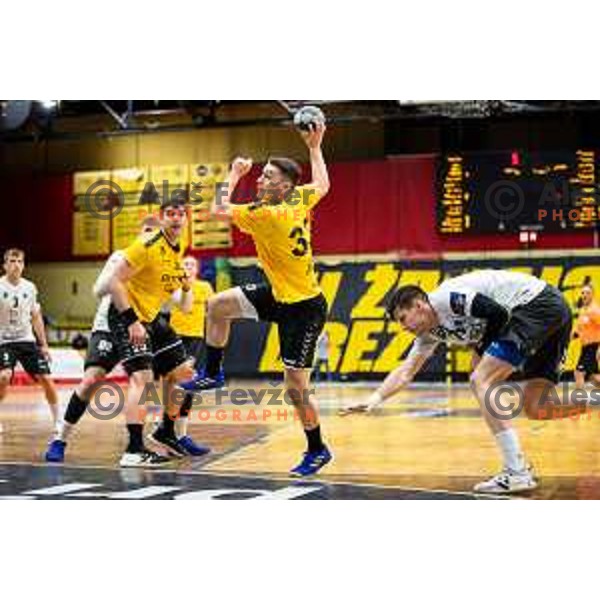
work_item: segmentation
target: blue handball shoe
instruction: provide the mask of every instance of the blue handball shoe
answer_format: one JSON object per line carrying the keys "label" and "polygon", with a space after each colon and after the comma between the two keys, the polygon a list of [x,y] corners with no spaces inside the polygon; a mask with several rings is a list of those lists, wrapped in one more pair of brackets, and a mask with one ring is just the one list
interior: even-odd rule
{"label": "blue handball shoe", "polygon": [[59,440],[53,440],[49,445],[47,450],[45,454],[45,459],[47,462],[60,463],[64,462],[64,457],[66,442]]}
{"label": "blue handball shoe", "polygon": [[215,377],[207,376],[205,369],[200,370],[202,371],[197,372],[191,380],[181,383],[180,387],[187,391],[194,392],[199,392],[223,387],[225,384],[225,375],[222,368]]}
{"label": "blue handball shoe", "polygon": [[202,456],[209,453],[212,450],[208,447],[199,445],[189,436],[180,437],[178,441],[180,446],[185,449],[185,450],[189,456]]}
{"label": "blue handball shoe", "polygon": [[314,452],[305,452],[302,461],[289,472],[295,476],[304,477],[313,475],[317,472],[332,460],[332,455],[327,447],[323,446],[321,450]]}

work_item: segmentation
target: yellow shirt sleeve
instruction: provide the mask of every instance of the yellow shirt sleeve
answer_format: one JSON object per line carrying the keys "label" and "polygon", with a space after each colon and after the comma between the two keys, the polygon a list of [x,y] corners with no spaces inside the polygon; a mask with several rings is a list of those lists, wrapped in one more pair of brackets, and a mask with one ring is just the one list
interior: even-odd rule
{"label": "yellow shirt sleeve", "polygon": [[294,206],[303,207],[307,211],[312,209],[321,199],[321,197],[315,188],[309,185],[305,185],[296,187],[292,201]]}
{"label": "yellow shirt sleeve", "polygon": [[261,210],[259,206],[252,204],[242,204],[238,205],[232,205],[232,221],[239,229],[247,233],[251,233],[255,230],[256,224],[260,216]]}
{"label": "yellow shirt sleeve", "polygon": [[196,295],[204,301],[208,300],[214,293],[213,289],[210,283],[204,280],[200,280],[195,287],[194,294]]}
{"label": "yellow shirt sleeve", "polygon": [[136,241],[123,251],[123,254],[130,266],[137,270],[138,269],[144,266],[148,263],[148,249],[145,242],[146,242],[145,238],[140,237],[135,240]]}

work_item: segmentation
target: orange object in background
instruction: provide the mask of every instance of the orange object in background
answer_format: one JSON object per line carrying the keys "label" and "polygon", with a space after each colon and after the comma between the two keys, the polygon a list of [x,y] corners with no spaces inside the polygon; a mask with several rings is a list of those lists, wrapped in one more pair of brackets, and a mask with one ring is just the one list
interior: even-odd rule
{"label": "orange object in background", "polygon": [[576,323],[575,328],[583,346],[600,342],[600,307],[596,302],[592,302],[589,306],[582,308],[580,315]]}

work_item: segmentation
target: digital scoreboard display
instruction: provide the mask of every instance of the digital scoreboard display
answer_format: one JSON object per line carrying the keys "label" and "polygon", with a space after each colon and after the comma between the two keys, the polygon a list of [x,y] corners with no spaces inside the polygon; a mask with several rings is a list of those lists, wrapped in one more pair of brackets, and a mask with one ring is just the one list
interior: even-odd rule
{"label": "digital scoreboard display", "polygon": [[547,152],[526,152],[514,151],[467,153],[449,153],[439,157],[436,172],[437,226],[439,233],[448,234],[518,232],[524,230],[552,231],[596,227],[599,221],[598,184],[598,150],[581,149],[573,151]]}

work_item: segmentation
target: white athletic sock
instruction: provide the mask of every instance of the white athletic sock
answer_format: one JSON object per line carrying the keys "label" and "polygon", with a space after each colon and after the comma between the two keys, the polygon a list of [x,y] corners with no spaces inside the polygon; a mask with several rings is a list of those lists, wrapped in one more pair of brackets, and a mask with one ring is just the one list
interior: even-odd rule
{"label": "white athletic sock", "polygon": [[175,423],[177,435],[178,439],[187,435],[188,421],[188,417],[179,417]]}
{"label": "white athletic sock", "polygon": [[60,421],[59,416],[59,410],[60,406],[58,402],[53,404],[48,404],[49,409],[51,413],[54,428],[54,432],[57,433],[59,430],[59,425]]}
{"label": "white athletic sock", "polygon": [[60,420],[56,427],[56,432],[55,439],[61,441],[66,442],[74,426],[70,423]]}
{"label": "white athletic sock", "polygon": [[525,459],[521,449],[517,433],[514,429],[510,428],[502,431],[495,435],[497,443],[503,456],[504,466],[514,471],[520,471],[524,470],[526,466]]}

